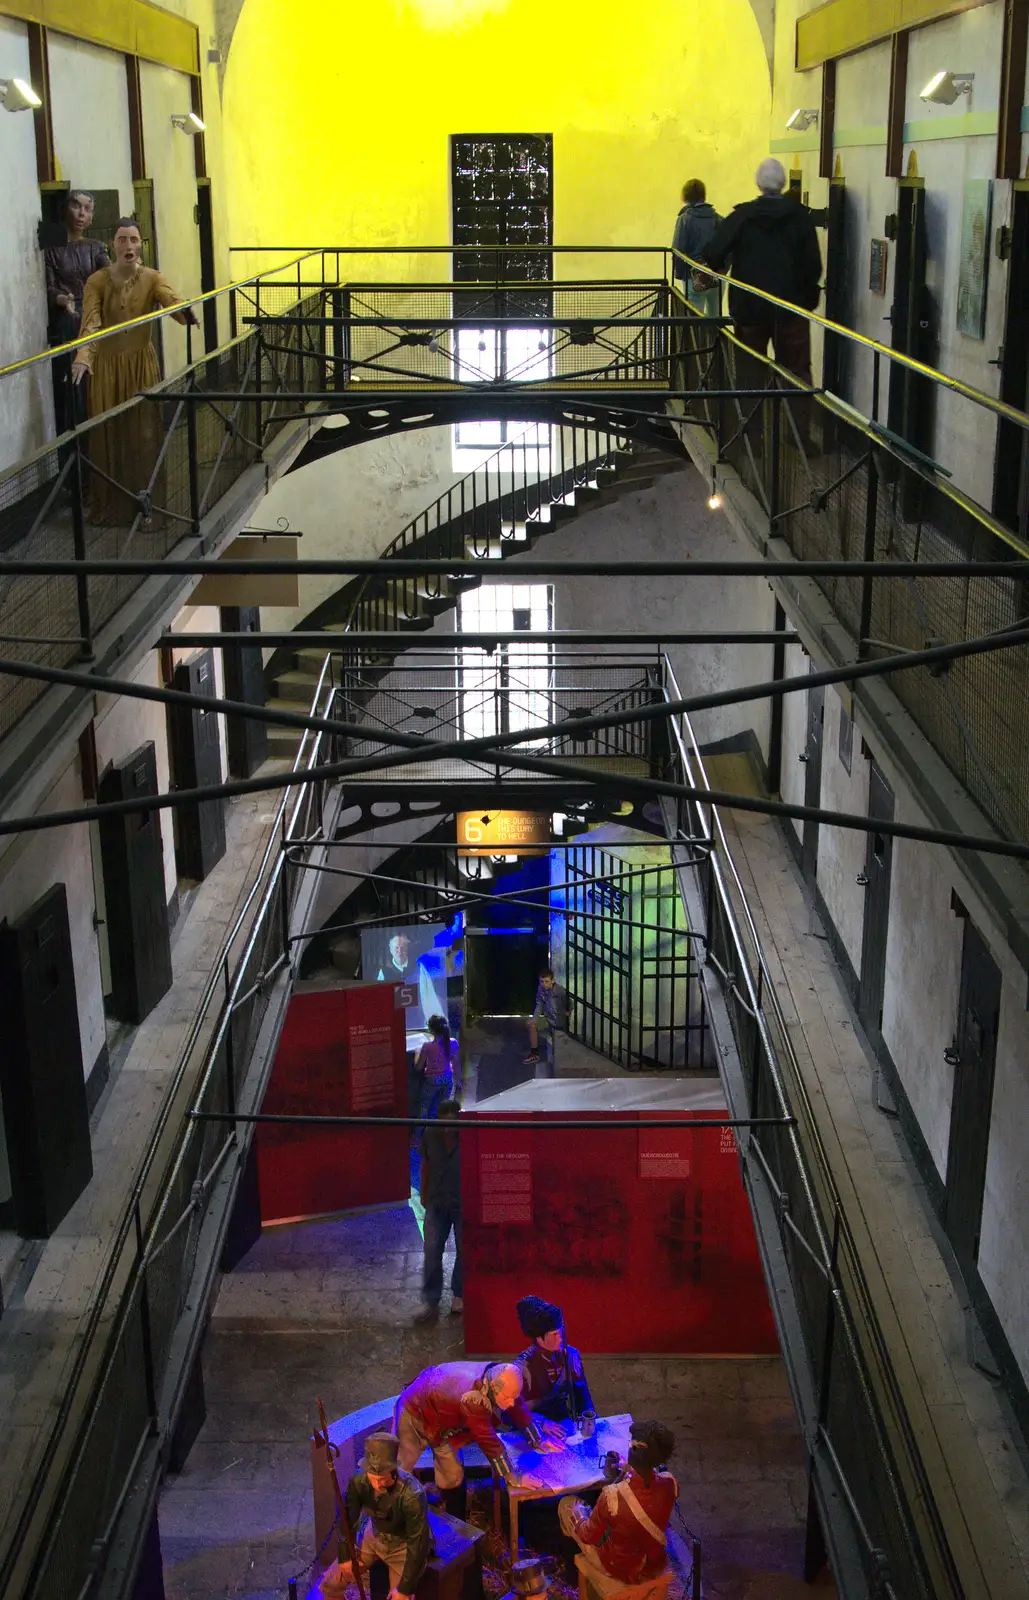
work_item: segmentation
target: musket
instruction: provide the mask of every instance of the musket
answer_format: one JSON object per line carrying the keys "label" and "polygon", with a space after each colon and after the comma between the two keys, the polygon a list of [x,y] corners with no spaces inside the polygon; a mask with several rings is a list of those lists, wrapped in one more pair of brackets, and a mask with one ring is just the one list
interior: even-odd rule
{"label": "musket", "polygon": [[345,1498],[340,1488],[335,1462],[340,1452],[339,1447],[333,1444],[330,1438],[327,1419],[322,1399],[318,1398],[317,1402],[321,1429],[315,1431],[316,1446],[325,1448],[328,1472],[332,1483],[340,1528],[347,1546],[353,1573],[361,1599],[366,1600],[365,1592],[357,1548],[346,1511]]}

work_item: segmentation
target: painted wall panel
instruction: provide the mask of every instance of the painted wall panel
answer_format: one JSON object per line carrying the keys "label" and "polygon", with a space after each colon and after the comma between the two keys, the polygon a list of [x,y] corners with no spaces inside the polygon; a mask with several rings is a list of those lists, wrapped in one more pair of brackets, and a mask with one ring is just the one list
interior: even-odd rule
{"label": "painted wall panel", "polygon": [[992,950],[1002,967],[1003,983],[992,1118],[978,1264],[981,1278],[1023,1372],[1029,1371],[1029,1276],[1022,1267],[1029,1252],[1029,1178],[1025,1158],[1025,1108],[1029,1094],[1029,1016],[1026,1011],[1027,974],[1004,950]]}
{"label": "painted wall panel", "polygon": [[125,56],[57,33],[49,39],[49,63],[55,151],[61,177],[72,184],[94,189],[118,189],[122,214],[132,214],[133,198]]}
{"label": "painted wall panel", "polygon": [[[0,170],[4,175],[4,225],[0,232],[0,365],[11,364],[45,347],[47,323],[43,258],[38,246],[37,227],[40,217],[33,123],[31,113],[0,115]],[[43,364],[0,384],[0,468],[21,460],[53,433],[53,399],[48,365]],[[0,58],[5,76],[30,77],[26,25],[0,17]]]}
{"label": "painted wall panel", "polygon": [[[183,299],[200,291],[199,233],[193,216],[197,195],[193,139],[172,126],[172,115],[183,115],[190,110],[190,91],[187,77],[164,67],[142,62],[140,72],[147,174],[153,181],[160,270]],[[164,321],[165,375],[171,375],[186,363],[186,329],[170,319]],[[194,356],[202,352],[202,337],[194,330]]]}

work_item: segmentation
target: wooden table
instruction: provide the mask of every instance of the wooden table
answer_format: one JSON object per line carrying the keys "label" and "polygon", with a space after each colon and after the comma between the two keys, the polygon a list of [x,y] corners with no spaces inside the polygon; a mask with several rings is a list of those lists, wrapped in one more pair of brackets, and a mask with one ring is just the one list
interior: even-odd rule
{"label": "wooden table", "polygon": [[594,1436],[586,1440],[572,1430],[572,1422],[561,1424],[566,1433],[566,1444],[561,1450],[538,1452],[526,1445],[516,1449],[515,1440],[521,1441],[522,1435],[502,1434],[514,1471],[519,1475],[530,1474],[540,1482],[540,1488],[508,1487],[511,1559],[518,1560],[519,1535],[518,1526],[519,1507],[524,1502],[555,1497],[584,1490],[604,1481],[604,1457],[608,1451],[615,1450],[624,1461],[628,1454],[631,1413],[597,1419]]}

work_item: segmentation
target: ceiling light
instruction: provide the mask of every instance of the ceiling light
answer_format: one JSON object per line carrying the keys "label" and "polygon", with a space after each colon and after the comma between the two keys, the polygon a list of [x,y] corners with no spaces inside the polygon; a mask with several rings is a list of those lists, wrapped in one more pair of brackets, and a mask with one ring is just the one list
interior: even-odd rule
{"label": "ceiling light", "polygon": [[191,136],[195,136],[205,131],[205,122],[192,110],[184,116],[172,116],[171,120],[174,127]]}
{"label": "ceiling light", "polygon": [[819,120],[819,110],[812,108],[797,108],[785,123],[788,130],[802,132],[806,131]]}
{"label": "ceiling light", "polygon": [[961,94],[971,95],[974,73],[954,73],[948,70],[941,70],[934,75],[920,93],[920,98],[928,102],[949,105],[953,104]]}
{"label": "ceiling light", "polygon": [[713,511],[720,509],[722,504],[721,496],[717,492],[713,492],[709,497],[707,503],[709,509]]}
{"label": "ceiling light", "polygon": [[0,79],[0,102],[5,110],[11,112],[39,108],[42,104],[41,99],[26,80],[16,77],[7,79]]}

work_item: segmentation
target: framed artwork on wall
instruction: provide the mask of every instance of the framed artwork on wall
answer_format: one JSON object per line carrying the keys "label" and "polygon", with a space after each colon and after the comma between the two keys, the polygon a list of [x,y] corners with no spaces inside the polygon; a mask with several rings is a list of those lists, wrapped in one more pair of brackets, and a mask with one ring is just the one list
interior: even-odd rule
{"label": "framed artwork on wall", "polygon": [[991,179],[979,178],[965,180],[963,194],[956,321],[957,330],[968,337],[978,340],[984,340],[987,297],[987,283],[993,183]]}

